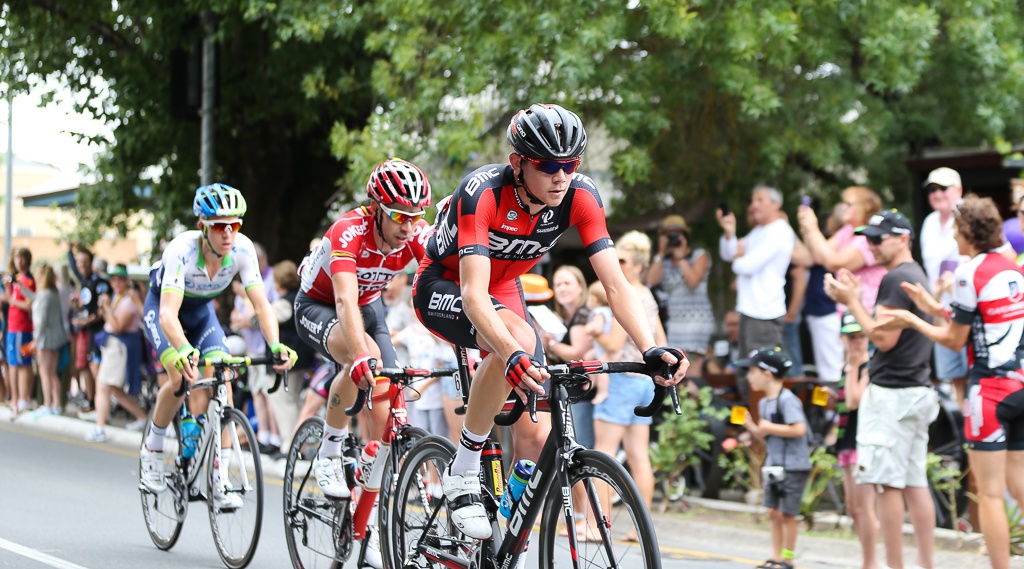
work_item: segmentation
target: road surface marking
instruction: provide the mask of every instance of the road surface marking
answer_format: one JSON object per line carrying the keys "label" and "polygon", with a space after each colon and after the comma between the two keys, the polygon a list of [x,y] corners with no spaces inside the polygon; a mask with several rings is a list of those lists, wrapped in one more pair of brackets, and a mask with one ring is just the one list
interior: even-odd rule
{"label": "road surface marking", "polygon": [[14,553],[59,569],[86,569],[85,567],[49,555],[4,539],[0,538],[0,547]]}

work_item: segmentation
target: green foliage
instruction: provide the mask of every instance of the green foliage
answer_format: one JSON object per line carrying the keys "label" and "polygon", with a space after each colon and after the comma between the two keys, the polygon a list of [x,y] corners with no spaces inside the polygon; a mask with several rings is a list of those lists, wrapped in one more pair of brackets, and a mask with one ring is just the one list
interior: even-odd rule
{"label": "green foliage", "polygon": [[817,447],[811,452],[810,457],[811,468],[801,501],[801,513],[809,527],[813,529],[813,519],[821,499],[828,488],[830,483],[834,485],[842,485],[842,471],[839,467],[837,457],[829,453],[825,447]]}
{"label": "green foliage", "polygon": [[1009,541],[1010,551],[1011,555],[1017,556],[1024,555],[1024,515],[1019,504],[1012,505],[1008,502],[1004,502],[1004,506],[1006,510],[1010,530]]}
{"label": "green foliage", "polygon": [[[658,434],[658,445],[651,448],[650,457],[654,469],[667,475],[669,481],[677,478],[687,467],[699,465],[699,457],[695,454],[696,449],[708,450],[715,439],[713,434],[707,429],[707,422],[703,416],[714,416],[720,419],[727,415],[727,410],[717,409],[712,405],[713,393],[711,387],[704,387],[699,390],[697,397],[680,397],[681,416],[671,411],[665,414],[665,420],[655,428]],[[665,407],[671,409],[670,401]]]}
{"label": "green foliage", "polygon": [[718,456],[718,461],[724,472],[723,477],[723,483],[731,487],[748,491],[762,489],[761,470],[765,457],[765,449],[763,444],[755,444],[753,439],[748,432],[744,432],[737,439],[727,440],[728,446],[724,445],[726,451]]}
{"label": "green foliage", "polygon": [[[216,119],[218,177],[252,194],[250,226],[258,226],[269,248],[297,255],[332,194],[346,204],[358,200],[369,167],[394,154],[423,166],[439,195],[449,194],[467,170],[508,155],[502,138],[511,113],[534,102],[557,102],[576,110],[595,133],[600,126],[616,149],[607,165],[589,157],[583,172],[614,177],[623,192],[614,209],[620,217],[718,202],[743,203],[754,181],[772,180],[789,193],[808,192],[833,200],[839,187],[864,181],[900,207],[908,203],[909,175],[903,162],[930,147],[990,147],[998,140],[1024,139],[1024,4],[1010,0],[922,3],[915,0],[774,0],[601,2],[590,0],[555,5],[518,1],[435,0],[356,3],[345,0],[192,0],[185,2],[85,0],[5,4],[0,69],[18,91],[47,78],[83,92],[78,105],[114,125],[114,137],[97,167],[98,184],[82,196],[89,223],[109,224],[122,213],[149,208],[166,234],[177,220],[190,225],[187,197],[197,183],[199,124],[172,118],[168,103],[171,52],[191,46],[203,35],[196,23],[204,11],[213,16],[221,63],[221,107]],[[134,189],[152,184],[152,198],[142,199]]]}

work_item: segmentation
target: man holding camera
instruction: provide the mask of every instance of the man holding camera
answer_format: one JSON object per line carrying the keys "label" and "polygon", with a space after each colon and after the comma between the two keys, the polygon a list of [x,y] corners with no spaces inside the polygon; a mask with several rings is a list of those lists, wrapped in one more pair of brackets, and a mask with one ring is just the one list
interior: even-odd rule
{"label": "man holding camera", "polygon": [[[719,244],[722,261],[732,262],[732,269],[736,276],[737,310],[741,314],[740,325],[739,352],[744,355],[762,346],[782,345],[784,325],[783,319],[787,312],[785,284],[797,237],[782,212],[782,194],[777,188],[762,184],[753,189],[748,211],[752,229],[743,239],[737,239],[735,214],[721,209],[716,211],[717,221],[724,231]],[[748,401],[750,388],[745,372],[740,368],[737,375],[737,385],[742,401]]]}

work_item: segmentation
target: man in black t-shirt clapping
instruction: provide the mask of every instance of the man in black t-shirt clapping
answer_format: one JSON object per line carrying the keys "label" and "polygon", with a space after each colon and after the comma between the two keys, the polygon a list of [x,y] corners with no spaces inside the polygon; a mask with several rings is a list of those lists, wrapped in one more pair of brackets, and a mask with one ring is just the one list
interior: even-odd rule
{"label": "man in black t-shirt clapping", "polygon": [[929,426],[939,411],[937,396],[930,382],[931,341],[916,330],[879,330],[876,325],[895,309],[906,309],[921,317],[925,316],[900,285],[927,284],[928,280],[922,267],[914,261],[911,251],[913,232],[909,219],[895,209],[874,215],[867,225],[855,231],[867,238],[871,252],[879,263],[889,271],[880,284],[874,316],[861,303],[860,280],[849,271],[842,268],[835,276],[826,275],[825,290],[836,301],[846,305],[877,349],[870,361],[870,383],[861,400],[858,415],[856,480],[858,484],[869,484],[876,487],[878,516],[886,552],[886,566],[902,567],[902,525],[904,518],[904,499],[909,510],[918,546],[917,566],[933,567],[935,511],[928,487],[926,462]]}

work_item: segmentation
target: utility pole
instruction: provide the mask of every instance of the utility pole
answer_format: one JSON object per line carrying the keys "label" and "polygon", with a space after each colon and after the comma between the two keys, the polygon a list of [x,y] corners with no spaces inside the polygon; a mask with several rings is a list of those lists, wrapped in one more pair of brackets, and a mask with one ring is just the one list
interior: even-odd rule
{"label": "utility pole", "polygon": [[10,84],[8,84],[8,144],[6,162],[6,185],[5,210],[5,229],[3,258],[5,267],[11,262],[10,254],[11,254],[13,234],[12,227],[13,181],[13,168],[14,164],[13,143],[13,90]]}
{"label": "utility pole", "polygon": [[215,103],[216,66],[214,36],[215,28],[213,15],[207,10],[202,13],[202,24],[205,32],[202,51],[202,68],[201,131],[201,185],[207,185],[213,183],[215,174],[214,153]]}

